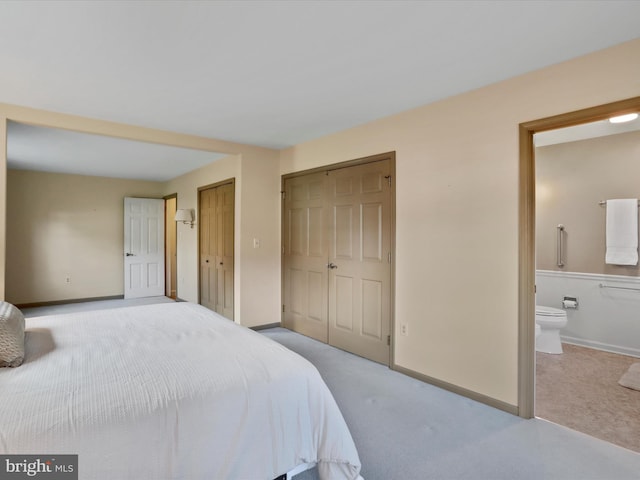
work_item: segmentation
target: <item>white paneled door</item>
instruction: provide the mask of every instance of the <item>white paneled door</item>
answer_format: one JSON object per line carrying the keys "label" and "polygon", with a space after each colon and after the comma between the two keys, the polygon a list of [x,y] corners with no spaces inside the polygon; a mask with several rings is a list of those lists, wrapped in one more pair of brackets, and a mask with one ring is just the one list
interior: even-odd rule
{"label": "white paneled door", "polygon": [[164,199],[136,198],[126,197],[124,203],[124,298],[133,298],[159,296],[164,295],[164,278],[165,274],[164,257]]}

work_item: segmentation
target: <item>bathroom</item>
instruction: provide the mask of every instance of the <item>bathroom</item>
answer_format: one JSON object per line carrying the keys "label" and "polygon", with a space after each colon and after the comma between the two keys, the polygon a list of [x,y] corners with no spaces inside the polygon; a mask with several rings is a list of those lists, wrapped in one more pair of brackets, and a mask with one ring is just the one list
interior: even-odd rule
{"label": "bathroom", "polygon": [[[543,328],[536,327],[536,416],[546,419],[640,452],[640,390],[626,386],[623,377],[632,365],[640,362],[640,266],[637,261],[638,203],[640,196],[640,118],[625,123],[615,124],[603,121],[535,134],[536,206],[536,320]],[[620,256],[611,248],[620,232],[632,252],[635,243],[635,258]],[[634,208],[622,222],[613,222],[617,207]],[[630,199],[625,205],[609,200]],[[634,231],[635,238],[628,239],[629,230]],[[551,307],[542,312],[539,306]],[[607,214],[611,222],[607,228]]]}

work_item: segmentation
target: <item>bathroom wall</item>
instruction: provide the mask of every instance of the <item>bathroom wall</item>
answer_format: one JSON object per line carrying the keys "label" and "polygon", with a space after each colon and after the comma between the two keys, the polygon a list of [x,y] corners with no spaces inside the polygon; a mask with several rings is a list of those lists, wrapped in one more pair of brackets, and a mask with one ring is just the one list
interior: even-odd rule
{"label": "bathroom wall", "polygon": [[567,325],[561,332],[561,339],[566,342],[632,356],[640,357],[640,322],[638,316],[640,309],[640,278],[636,277],[538,270],[536,274],[537,304],[558,308],[562,308],[561,303],[564,295],[578,298],[578,309],[567,309]]}
{"label": "bathroom wall", "polygon": [[[637,313],[640,309],[640,266],[605,265],[605,239],[606,207],[599,205],[600,200],[616,198],[640,198],[640,131],[630,132],[536,148],[536,218],[537,304],[561,308],[563,296],[578,297],[579,309],[567,309],[568,324],[560,333],[563,341],[608,351],[640,357],[640,324]],[[566,233],[565,241],[564,268],[556,265],[557,224],[564,224]],[[603,288],[599,285],[624,288]]]}
{"label": "bathroom wall", "polygon": [[[640,131],[625,133],[535,148],[536,172],[536,241],[537,269],[631,276],[640,276],[640,266],[605,265],[605,235],[606,207],[598,205],[599,201],[614,198],[640,198]],[[556,226],[563,223],[566,232],[565,243],[564,267],[556,266]]]}

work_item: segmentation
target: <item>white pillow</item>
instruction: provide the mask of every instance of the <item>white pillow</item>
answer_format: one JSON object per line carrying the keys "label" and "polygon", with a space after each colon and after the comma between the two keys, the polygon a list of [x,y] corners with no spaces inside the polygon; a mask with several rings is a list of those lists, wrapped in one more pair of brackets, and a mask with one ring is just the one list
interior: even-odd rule
{"label": "white pillow", "polygon": [[21,365],[24,359],[25,345],[25,320],[21,311],[16,307],[8,302],[0,301],[0,367],[17,367]]}

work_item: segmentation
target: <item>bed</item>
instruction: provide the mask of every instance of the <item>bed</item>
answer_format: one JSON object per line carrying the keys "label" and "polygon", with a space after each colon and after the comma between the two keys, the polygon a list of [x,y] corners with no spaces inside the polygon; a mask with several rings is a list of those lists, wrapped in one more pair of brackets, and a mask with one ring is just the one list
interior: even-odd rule
{"label": "bed", "polygon": [[320,479],[359,479],[360,462],[351,434],[332,396],[314,366],[300,356],[256,332],[240,326],[200,306],[188,303],[171,303],[31,318],[26,320],[25,359],[21,367],[0,369],[0,454],[78,454],[80,479],[185,479],[257,479],[272,480],[303,465],[316,465]]}

